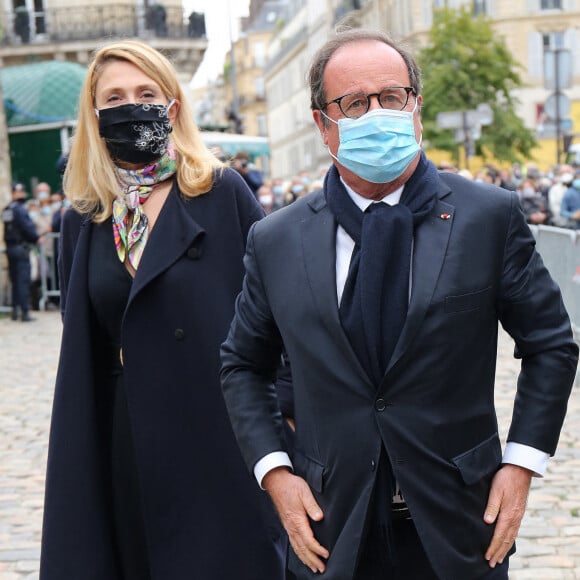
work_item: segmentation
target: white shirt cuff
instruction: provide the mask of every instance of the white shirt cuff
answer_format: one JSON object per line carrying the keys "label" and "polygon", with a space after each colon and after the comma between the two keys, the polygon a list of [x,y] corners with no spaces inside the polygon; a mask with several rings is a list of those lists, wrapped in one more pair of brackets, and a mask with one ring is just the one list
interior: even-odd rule
{"label": "white shirt cuff", "polygon": [[519,466],[531,470],[536,477],[543,477],[546,471],[549,458],[549,454],[529,446],[514,442],[507,442],[505,451],[502,462]]}
{"label": "white shirt cuff", "polygon": [[254,467],[254,475],[260,486],[263,490],[262,483],[263,479],[268,472],[278,467],[286,466],[293,470],[293,465],[287,453],[282,451],[277,451],[268,454],[259,460]]}

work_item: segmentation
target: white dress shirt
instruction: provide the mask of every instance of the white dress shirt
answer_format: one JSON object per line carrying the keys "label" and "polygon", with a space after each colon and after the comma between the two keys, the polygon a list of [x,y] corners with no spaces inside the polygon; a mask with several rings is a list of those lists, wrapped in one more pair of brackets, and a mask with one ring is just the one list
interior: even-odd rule
{"label": "white dress shirt", "polygon": [[[538,477],[544,477],[549,458],[549,454],[526,445],[513,442],[507,442],[502,462],[517,465],[529,469]],[[351,257],[355,246],[355,242],[340,225],[338,225],[336,239],[336,283],[338,304],[340,304],[349,269]],[[292,469],[292,463],[286,452],[278,451],[266,455],[254,465],[254,474],[261,487],[264,476],[275,467],[287,466]],[[341,179],[342,183],[354,203],[364,212],[375,201],[362,197],[353,190]],[[395,206],[400,200],[404,187],[403,185],[380,201]]]}

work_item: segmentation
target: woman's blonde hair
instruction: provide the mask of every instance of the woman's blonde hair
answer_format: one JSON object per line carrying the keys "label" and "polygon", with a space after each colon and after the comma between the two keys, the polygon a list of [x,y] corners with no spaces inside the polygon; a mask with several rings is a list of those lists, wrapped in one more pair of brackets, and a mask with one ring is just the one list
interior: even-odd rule
{"label": "woman's blonde hair", "polygon": [[63,188],[67,197],[79,212],[92,214],[95,221],[103,221],[111,215],[112,203],[118,192],[119,187],[115,175],[115,168],[104,142],[99,135],[98,121],[95,111],[95,90],[105,65],[113,61],[125,61],[134,65],[159,85],[167,99],[178,99],[180,107],[170,138],[175,147],[177,155],[177,179],[179,188],[184,195],[194,197],[210,191],[215,172],[224,166],[203,143],[183,90],[180,85],[174,68],[167,58],[147,44],[137,41],[123,41],[106,45],[97,51],[90,66],[80,95],[78,121],[64,175]]}

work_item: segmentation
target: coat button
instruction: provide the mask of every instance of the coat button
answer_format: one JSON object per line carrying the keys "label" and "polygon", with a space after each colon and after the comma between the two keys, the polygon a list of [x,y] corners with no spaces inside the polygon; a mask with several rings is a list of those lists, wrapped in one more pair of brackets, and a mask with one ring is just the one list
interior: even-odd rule
{"label": "coat button", "polygon": [[376,464],[375,460],[371,460],[371,470],[373,473],[376,469]]}
{"label": "coat button", "polygon": [[199,259],[199,258],[201,254],[201,249],[197,246],[192,246],[187,250],[186,254],[188,258],[193,259],[191,260]]}
{"label": "coat button", "polygon": [[386,407],[386,404],[384,399],[380,398],[375,401],[375,409],[380,412],[384,411]]}
{"label": "coat button", "polygon": [[177,328],[174,332],[174,336],[176,340],[183,340],[185,336],[185,333],[183,329],[179,328]]}

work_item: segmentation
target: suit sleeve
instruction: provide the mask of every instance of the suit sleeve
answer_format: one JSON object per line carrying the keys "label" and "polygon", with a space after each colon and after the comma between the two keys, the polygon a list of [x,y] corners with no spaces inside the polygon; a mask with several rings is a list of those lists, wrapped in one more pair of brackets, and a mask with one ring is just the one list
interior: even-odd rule
{"label": "suit sleeve", "polygon": [[256,224],[250,230],[244,261],[246,272],[242,290],[236,301],[235,315],[226,340],[221,347],[222,366],[220,375],[224,397],[233,428],[248,468],[252,471],[256,462],[269,453],[276,451],[287,451],[284,436],[282,418],[275,383],[282,350],[282,342],[270,310],[259,271],[254,243]]}
{"label": "suit sleeve", "polygon": [[504,252],[504,262],[500,292],[499,317],[503,326],[516,342],[515,356],[522,360],[508,441],[524,444],[553,455],[557,445],[575,375],[578,358],[578,348],[573,339],[569,318],[564,306],[558,286],[551,277],[535,247],[535,241],[517,201],[517,197],[512,195],[511,214]]}

